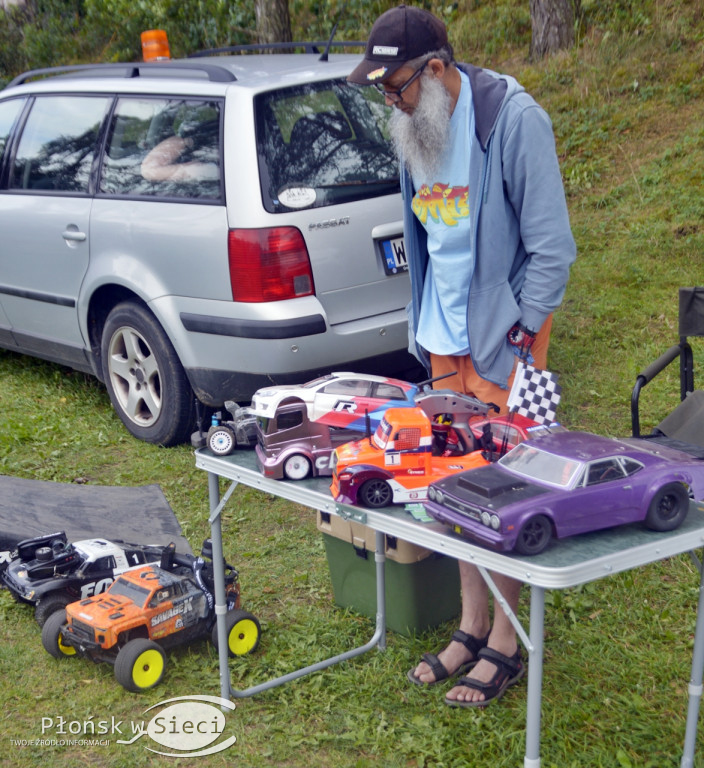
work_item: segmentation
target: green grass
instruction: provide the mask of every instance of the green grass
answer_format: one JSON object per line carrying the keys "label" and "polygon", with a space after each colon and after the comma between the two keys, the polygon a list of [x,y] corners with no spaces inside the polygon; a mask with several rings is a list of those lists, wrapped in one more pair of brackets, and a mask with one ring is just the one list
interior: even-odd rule
{"label": "green grass", "polygon": [[[704,128],[704,42],[701,2],[641,2],[637,16],[625,12],[629,4],[581,0],[588,21],[577,49],[536,64],[527,63],[526,2],[468,2],[461,3],[451,28],[459,57],[514,74],[547,109],[553,119],[578,253],[563,306],[557,311],[549,366],[560,374],[563,391],[560,419],[568,426],[606,434],[628,434],[630,393],[637,373],[677,339],[677,287],[701,283],[704,246]],[[680,763],[698,588],[697,573],[689,558],[683,556],[573,589],[548,593],[542,746],[542,768],[675,768]],[[238,703],[225,730],[238,738],[228,752],[199,760],[197,765],[255,768],[265,764],[295,768],[458,768],[465,765],[516,768],[523,765],[526,684],[513,688],[500,704],[481,712],[451,710],[442,704],[443,690],[419,690],[406,683],[405,674],[424,651],[440,649],[453,629],[449,623],[418,638],[389,634],[387,648]],[[206,475],[195,468],[191,447],[163,449],[132,440],[112,411],[105,391],[96,381],[60,367],[0,351],[0,473],[34,479],[107,485],[160,484],[194,550],[209,533]],[[240,486],[223,513],[225,553],[240,571],[244,606],[261,618],[264,630],[260,649],[253,656],[231,662],[233,684],[240,689],[367,642],[373,631],[372,621],[334,607],[324,548],[311,511]],[[42,718],[140,720],[148,706],[168,697],[220,692],[216,651],[205,641],[169,653],[165,683],[141,697],[119,688],[110,667],[77,660],[59,663],[43,651],[31,611],[0,591],[0,659],[5,705],[0,715],[0,764],[15,768],[51,763],[57,768],[173,765],[175,760],[148,753],[142,740],[130,745],[31,747],[11,746],[10,739],[40,739]],[[644,390],[642,423],[648,430],[677,403],[678,384],[675,370]],[[526,600],[519,617],[528,621]]]}

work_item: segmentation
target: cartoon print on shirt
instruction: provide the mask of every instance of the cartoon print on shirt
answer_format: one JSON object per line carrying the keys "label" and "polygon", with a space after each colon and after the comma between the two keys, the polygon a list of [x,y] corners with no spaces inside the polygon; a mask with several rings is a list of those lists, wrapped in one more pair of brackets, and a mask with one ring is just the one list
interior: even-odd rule
{"label": "cartoon print on shirt", "polygon": [[412,208],[421,223],[425,225],[429,217],[437,223],[443,222],[446,226],[455,226],[458,220],[469,216],[468,193],[468,186],[451,187],[446,184],[437,182],[432,185],[432,191],[426,183],[420,187],[413,199]]}

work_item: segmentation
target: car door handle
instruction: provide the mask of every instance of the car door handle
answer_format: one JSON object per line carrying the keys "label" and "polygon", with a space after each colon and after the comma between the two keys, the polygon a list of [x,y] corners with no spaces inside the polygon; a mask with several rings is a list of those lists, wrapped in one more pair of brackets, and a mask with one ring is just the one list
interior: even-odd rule
{"label": "car door handle", "polygon": [[66,229],[62,234],[63,238],[68,241],[78,242],[82,242],[86,240],[86,233],[77,230]]}

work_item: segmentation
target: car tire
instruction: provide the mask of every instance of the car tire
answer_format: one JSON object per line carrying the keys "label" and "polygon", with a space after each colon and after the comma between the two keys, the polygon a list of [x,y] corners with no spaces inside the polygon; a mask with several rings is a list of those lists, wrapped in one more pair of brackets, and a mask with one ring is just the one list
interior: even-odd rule
{"label": "car tire", "polygon": [[211,427],[208,432],[207,439],[209,448],[215,455],[222,456],[228,455],[233,452],[236,447],[237,443],[234,431],[230,427],[222,426]]}
{"label": "car tire", "polygon": [[50,615],[58,611],[64,610],[67,605],[75,600],[67,595],[56,594],[47,597],[38,601],[35,606],[35,619],[40,627],[43,627]]}
{"label": "car tire", "polygon": [[549,519],[543,515],[536,515],[525,522],[519,533],[516,540],[515,549],[518,553],[526,555],[535,555],[543,551],[548,544],[552,536],[552,525]]}
{"label": "car tire", "polygon": [[113,406],[125,426],[132,435],[147,442],[168,446],[176,445],[189,439],[195,424],[195,396],[172,344],[152,313],[136,301],[128,301],[117,305],[109,314],[103,330],[101,348],[103,377]]}
{"label": "car tire", "polygon": [[284,461],[283,468],[283,474],[286,479],[295,481],[304,479],[310,475],[311,471],[311,463],[306,457],[301,454],[293,454]]}
{"label": "car tire", "polygon": [[137,638],[127,642],[118,652],[115,662],[114,672],[117,682],[129,691],[138,693],[152,688],[161,682],[164,674],[166,663],[166,656],[160,645],[153,641],[145,638]]}
{"label": "car tire", "polygon": [[[244,610],[236,609],[228,612],[226,617],[228,653],[229,657],[236,657],[252,653],[259,645],[261,633],[260,623],[254,615]],[[217,649],[219,645],[217,629],[217,622],[212,629],[212,641]]]}
{"label": "car tire", "polygon": [[393,490],[387,481],[381,478],[373,478],[365,482],[360,488],[358,494],[358,499],[362,505],[372,508],[382,508],[388,506],[393,503]]}
{"label": "car tire", "polygon": [[689,509],[689,497],[687,489],[682,483],[668,483],[658,490],[651,500],[645,520],[645,525],[652,530],[663,532],[673,530],[680,526],[687,516]]}
{"label": "car tire", "polygon": [[59,659],[75,656],[77,652],[75,648],[63,642],[63,628],[66,623],[66,612],[62,609],[51,614],[45,622],[42,628],[41,638],[42,644],[46,651],[53,657]]}

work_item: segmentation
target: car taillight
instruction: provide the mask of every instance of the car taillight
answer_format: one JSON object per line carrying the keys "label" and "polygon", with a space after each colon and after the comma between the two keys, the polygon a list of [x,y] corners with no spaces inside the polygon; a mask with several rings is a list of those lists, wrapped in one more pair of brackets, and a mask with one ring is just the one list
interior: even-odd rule
{"label": "car taillight", "polygon": [[278,227],[265,229],[242,229],[230,230],[228,236],[228,254],[233,300],[241,302],[259,302],[278,301],[310,295],[314,293],[313,279],[309,256],[301,232],[293,227]]}

